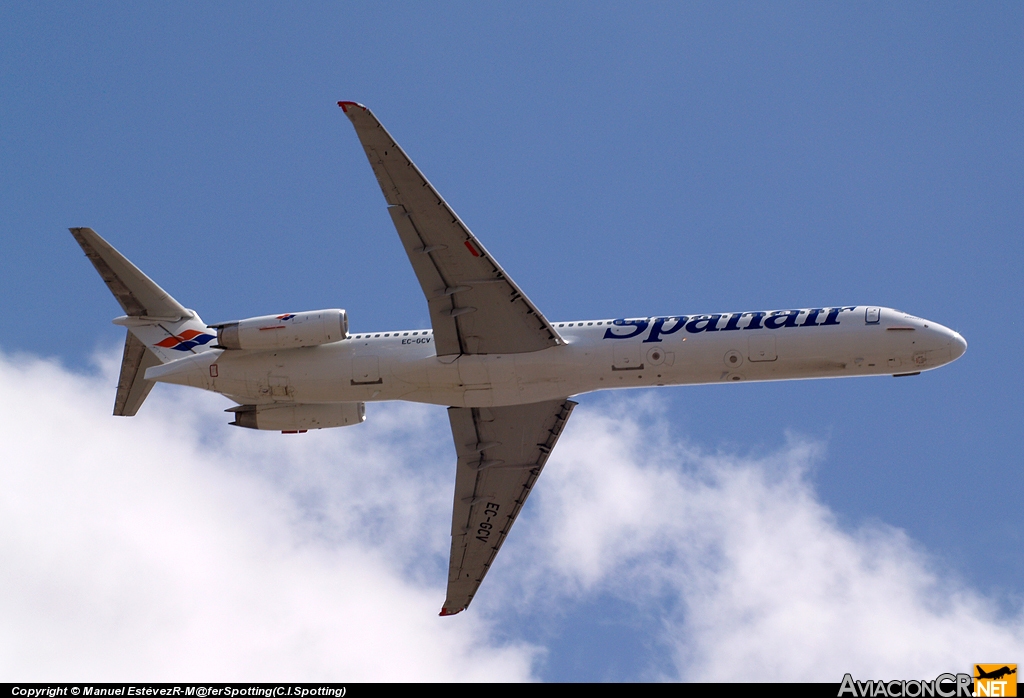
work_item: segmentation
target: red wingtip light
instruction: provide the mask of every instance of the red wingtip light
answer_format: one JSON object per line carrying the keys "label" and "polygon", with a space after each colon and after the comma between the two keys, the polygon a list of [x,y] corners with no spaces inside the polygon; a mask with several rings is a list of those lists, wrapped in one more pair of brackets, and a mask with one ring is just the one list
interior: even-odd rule
{"label": "red wingtip light", "polygon": [[351,101],[339,101],[337,104],[347,113],[349,107],[362,107],[359,103]]}
{"label": "red wingtip light", "polygon": [[442,608],[439,614],[442,617],[454,615],[460,612],[465,609],[460,609],[452,611],[446,608]]}

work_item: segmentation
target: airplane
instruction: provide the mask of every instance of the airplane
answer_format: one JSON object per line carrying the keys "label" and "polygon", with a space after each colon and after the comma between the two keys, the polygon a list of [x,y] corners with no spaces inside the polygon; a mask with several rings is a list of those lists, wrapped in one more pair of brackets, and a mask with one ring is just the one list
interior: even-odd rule
{"label": "airplane", "polygon": [[976,665],[976,679],[988,679],[999,680],[1008,675],[1016,673],[1016,668],[1011,669],[1009,666],[1004,666],[989,672],[985,672],[980,665]]}
{"label": "airplane", "polygon": [[570,397],[604,389],[877,375],[911,376],[947,364],[964,354],[967,342],[957,333],[939,324],[889,308],[863,305],[550,322],[459,218],[366,106],[345,100],[338,103],[354,127],[385,198],[389,214],[426,298],[432,328],[351,333],[345,309],[330,309],[269,315],[207,325],[194,310],[185,308],[90,228],[69,229],[126,314],[112,321],[127,328],[113,414],[134,416],[155,383],[172,383],[217,392],[233,400],[233,426],[290,433],[363,423],[366,402],[401,400],[446,406],[457,455],[447,593],[440,615],[453,615],[467,609],[540,475],[576,404]]}

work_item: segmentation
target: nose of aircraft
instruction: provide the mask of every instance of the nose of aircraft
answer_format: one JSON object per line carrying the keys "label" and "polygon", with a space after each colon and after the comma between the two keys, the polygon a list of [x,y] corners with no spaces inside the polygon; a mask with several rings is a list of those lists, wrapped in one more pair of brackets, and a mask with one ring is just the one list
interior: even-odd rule
{"label": "nose of aircraft", "polygon": [[951,331],[952,336],[950,342],[951,360],[955,360],[961,357],[965,352],[967,347],[967,343],[963,337],[958,333],[954,331]]}
{"label": "nose of aircraft", "polygon": [[967,343],[963,337],[955,331],[938,323],[931,321],[922,321],[923,327],[923,334],[924,346],[931,350],[944,352],[948,347],[949,359],[942,358],[937,365],[940,365],[954,361],[962,356],[966,351]]}
{"label": "nose of aircraft", "polygon": [[960,334],[953,330],[936,323],[928,323],[932,332],[932,337],[944,346],[948,346],[950,354],[949,362],[954,361],[959,358],[965,353],[967,346],[967,342]]}

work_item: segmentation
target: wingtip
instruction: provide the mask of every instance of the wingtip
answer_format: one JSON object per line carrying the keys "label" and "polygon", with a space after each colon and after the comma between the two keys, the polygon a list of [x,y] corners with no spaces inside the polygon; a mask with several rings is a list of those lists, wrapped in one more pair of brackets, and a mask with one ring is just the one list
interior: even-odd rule
{"label": "wingtip", "polygon": [[338,101],[337,103],[339,107],[343,109],[343,111],[347,113],[349,108],[353,107],[357,107],[366,110],[365,106],[359,103],[352,101]]}
{"label": "wingtip", "polygon": [[94,244],[91,237],[99,237],[91,228],[85,227],[70,227],[68,230],[77,243],[88,253],[87,245],[89,248]]}
{"label": "wingtip", "polygon": [[465,607],[454,610],[450,610],[447,608],[442,608],[439,614],[442,617],[455,615],[466,609]]}

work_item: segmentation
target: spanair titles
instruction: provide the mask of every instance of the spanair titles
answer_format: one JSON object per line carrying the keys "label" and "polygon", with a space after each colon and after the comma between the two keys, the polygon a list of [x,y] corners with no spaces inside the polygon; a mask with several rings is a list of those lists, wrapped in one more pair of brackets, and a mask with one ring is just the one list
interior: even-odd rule
{"label": "spanair titles", "polygon": [[333,309],[276,314],[208,325],[194,311],[186,309],[90,228],[70,230],[126,314],[114,320],[128,329],[114,409],[116,415],[134,415],[156,382],[175,383],[221,393],[236,404],[228,409],[234,426],[291,433],[361,424],[367,402],[402,400],[447,406],[457,457],[448,589],[441,615],[457,613],[469,605],[543,468],[576,403],[568,397],[598,390],[702,383],[882,375],[915,375],[953,361],[964,353],[967,343],[955,332],[936,323],[883,307],[858,305],[560,322],[549,322],[461,220],[367,108],[354,102],[339,102],[360,140],[425,298],[432,328],[352,333],[345,310]]}

